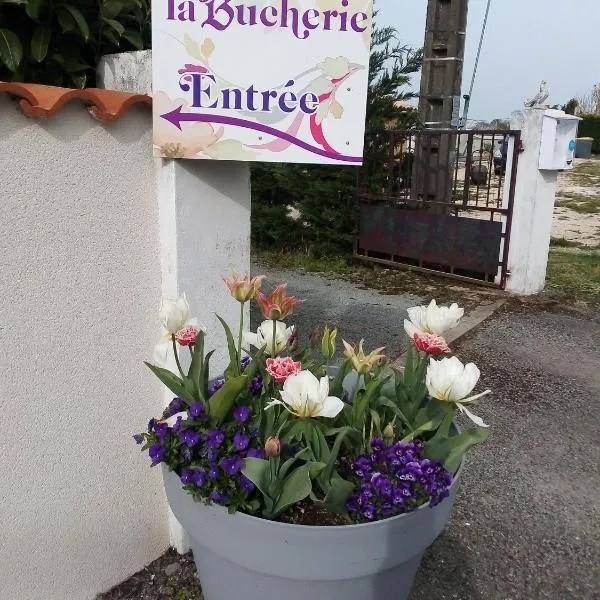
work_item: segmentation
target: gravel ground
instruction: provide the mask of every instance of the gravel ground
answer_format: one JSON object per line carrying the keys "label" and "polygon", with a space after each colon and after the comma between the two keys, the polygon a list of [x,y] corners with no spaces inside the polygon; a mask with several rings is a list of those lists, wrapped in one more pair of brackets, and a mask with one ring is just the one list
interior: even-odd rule
{"label": "gravel ground", "polygon": [[600,600],[600,503],[598,499],[600,483],[600,351],[596,342],[600,336],[600,321],[561,311],[545,312],[531,307],[497,314],[454,348],[460,358],[477,363],[482,372],[482,385],[493,389],[493,395],[483,400],[477,411],[493,428],[491,439],[471,454],[463,479],[451,525],[428,552],[419,573],[411,600]]}
{"label": "gravel ground", "polygon": [[[600,318],[538,304],[513,302],[453,347],[462,360],[476,362],[482,371],[482,385],[493,389],[493,395],[483,399],[476,411],[493,427],[491,439],[471,453],[463,476],[454,515],[449,528],[427,552],[416,580],[411,600],[600,600],[600,434],[600,350],[596,342],[600,337]],[[260,268],[268,275],[267,286],[288,280],[290,292],[308,299],[294,321],[306,337],[313,326],[325,322],[339,326],[342,336],[355,342],[363,334],[368,348],[387,344],[393,356],[403,345],[402,321],[405,308],[425,299],[418,296],[381,294],[344,281],[325,279],[319,275]],[[202,600],[190,555],[178,557],[172,551],[98,600]],[[253,315],[254,327],[260,317]]]}
{"label": "gravel ground", "polygon": [[[353,343],[358,343],[362,336],[365,340],[364,346],[367,351],[377,347],[385,346],[389,356],[395,357],[402,351],[406,342],[403,326],[407,308],[423,303],[424,297],[408,293],[390,294],[381,293],[342,279],[329,279],[317,274],[300,271],[283,270],[255,266],[254,272],[267,274],[262,289],[269,290],[279,283],[288,283],[288,293],[306,300],[289,320],[299,331],[301,345],[308,343],[312,331],[319,331],[318,342],[325,323],[338,328],[338,350],[342,347],[341,338]],[[254,331],[263,319],[254,303],[251,315],[251,327]]]}

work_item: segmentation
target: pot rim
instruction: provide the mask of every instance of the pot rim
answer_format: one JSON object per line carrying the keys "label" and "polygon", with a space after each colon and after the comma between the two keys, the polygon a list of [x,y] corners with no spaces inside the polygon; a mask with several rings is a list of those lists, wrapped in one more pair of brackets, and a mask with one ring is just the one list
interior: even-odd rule
{"label": "pot rim", "polygon": [[[306,525],[291,523],[287,523],[275,520],[267,519],[237,511],[233,514],[229,514],[226,507],[214,504],[206,504],[200,501],[195,500],[191,495],[180,486],[180,489],[190,501],[201,504],[207,507],[219,509],[219,512],[226,513],[228,517],[236,517],[268,524],[274,526],[279,526],[287,528],[296,528],[306,531],[331,531],[348,530],[379,526],[397,521],[403,518],[408,518],[422,510],[435,508],[437,507],[430,507],[428,503],[422,505],[412,511],[387,518],[364,523],[356,523],[345,525]],[[461,463],[448,489],[450,491],[456,484],[463,470],[465,463],[465,457],[463,456]],[[175,471],[171,470],[163,463],[163,473],[172,474],[180,482],[179,477]],[[449,499],[444,497],[442,503]]]}

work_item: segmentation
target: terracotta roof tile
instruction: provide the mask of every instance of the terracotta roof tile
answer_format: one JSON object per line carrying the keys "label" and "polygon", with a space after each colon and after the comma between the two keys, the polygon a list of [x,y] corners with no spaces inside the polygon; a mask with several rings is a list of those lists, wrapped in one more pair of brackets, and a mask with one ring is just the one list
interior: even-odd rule
{"label": "terracotta roof tile", "polygon": [[151,96],[95,88],[79,89],[73,89],[26,83],[9,83],[0,81],[0,91],[19,98],[19,106],[25,114],[32,117],[51,118],[67,103],[73,100],[79,100],[88,105],[88,109],[94,118],[106,122],[119,120],[130,107],[135,104],[152,105]]}

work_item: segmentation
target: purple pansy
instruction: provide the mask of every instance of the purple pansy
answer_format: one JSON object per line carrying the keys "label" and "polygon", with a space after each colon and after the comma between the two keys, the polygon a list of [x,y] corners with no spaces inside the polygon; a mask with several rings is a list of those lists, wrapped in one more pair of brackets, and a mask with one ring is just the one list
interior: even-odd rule
{"label": "purple pansy", "polygon": [[188,414],[191,419],[196,419],[202,416],[205,412],[205,408],[204,404],[196,402],[196,403],[191,404],[188,410]]}
{"label": "purple pansy", "polygon": [[163,414],[164,418],[167,418],[174,415],[179,412],[182,412],[185,408],[185,402],[181,398],[177,397],[172,399],[168,406],[165,410]]}
{"label": "purple pansy", "polygon": [[249,436],[239,431],[234,434],[233,443],[235,449],[240,451],[245,450],[248,446],[250,440]]}
{"label": "purple pansy", "polygon": [[167,423],[163,422],[159,422],[154,425],[154,430],[157,436],[162,440],[168,433],[170,429]]}
{"label": "purple pansy", "polygon": [[246,422],[250,416],[251,412],[251,407],[244,405],[239,405],[234,408],[233,415],[234,419],[239,422],[242,423]]}
{"label": "purple pansy", "polygon": [[235,475],[239,473],[243,465],[243,459],[239,455],[235,455],[230,457],[224,457],[221,461],[220,465],[223,470],[227,475],[231,476]]}
{"label": "purple pansy", "polygon": [[255,490],[255,486],[253,482],[244,475],[242,475],[239,482],[240,484],[240,489],[243,491],[250,493]]}
{"label": "purple pansy", "polygon": [[207,446],[214,448],[219,448],[223,444],[225,437],[224,431],[219,428],[213,428],[208,430],[207,435]]}
{"label": "purple pansy", "polygon": [[247,456],[253,458],[257,458],[264,459],[266,458],[266,454],[263,448],[252,448],[248,450]]}
{"label": "purple pansy", "polygon": [[143,443],[143,439],[142,435],[139,434],[135,434],[134,433],[133,438],[138,445],[139,445]]}
{"label": "purple pansy", "polygon": [[218,390],[222,388],[225,382],[224,378],[221,377],[216,379],[215,380],[209,387],[209,396],[211,396],[215,394]]}
{"label": "purple pansy", "polygon": [[438,462],[422,457],[423,446],[422,442],[396,443],[389,447],[381,440],[377,438],[371,441],[371,454],[357,457],[352,464],[352,471],[357,479],[357,491],[347,499],[346,507],[350,515],[359,521],[371,521],[411,511],[428,502],[432,507],[438,504],[449,494],[448,489],[452,482],[452,475]]}
{"label": "purple pansy", "polygon": [[180,416],[178,416],[175,423],[173,424],[172,431],[176,433],[177,433],[180,431],[182,424],[182,417]]}
{"label": "purple pansy", "polygon": [[218,491],[217,489],[213,489],[209,495],[209,499],[213,502],[220,505],[223,505],[227,503],[229,499],[228,495]]}
{"label": "purple pansy", "polygon": [[201,441],[202,437],[200,433],[192,429],[187,428],[180,435],[183,443],[189,448],[196,446]]}
{"label": "purple pansy", "polygon": [[149,455],[152,461],[152,464],[155,465],[163,461],[166,455],[167,450],[162,444],[158,443],[152,444],[149,448]]}
{"label": "purple pansy", "polygon": [[186,467],[181,470],[180,480],[181,479],[182,484],[187,485],[193,482],[193,475],[194,473],[192,469]]}
{"label": "purple pansy", "polygon": [[263,381],[261,376],[257,376],[252,379],[252,380],[250,384],[250,389],[251,393],[255,395],[259,394],[262,390],[263,385]]}
{"label": "purple pansy", "polygon": [[194,484],[198,487],[202,487],[205,484],[206,480],[206,472],[202,469],[198,469],[193,472],[192,480]]}

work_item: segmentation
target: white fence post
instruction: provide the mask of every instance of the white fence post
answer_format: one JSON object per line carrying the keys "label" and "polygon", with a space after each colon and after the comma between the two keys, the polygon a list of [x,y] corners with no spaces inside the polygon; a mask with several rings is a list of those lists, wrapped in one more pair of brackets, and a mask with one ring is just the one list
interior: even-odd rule
{"label": "white fence post", "polygon": [[[239,306],[230,296],[221,278],[233,268],[242,273],[250,272],[250,171],[248,163],[236,162],[193,160],[171,160],[156,158],[156,194],[159,212],[160,257],[162,277],[162,294],[168,296],[186,293],[194,316],[208,328],[206,343],[208,349],[218,348],[211,362],[213,376],[222,372],[227,363],[223,331],[215,315],[219,314],[234,328],[239,321]],[[151,51],[105,56],[99,66],[99,79],[105,88],[150,94]],[[190,549],[187,535],[174,516],[170,514],[170,544],[182,553]],[[172,394],[165,390],[165,403],[172,399]],[[248,324],[249,312],[244,319]]]}
{"label": "white fence post", "polygon": [[538,168],[545,108],[523,109],[513,121],[511,128],[522,130],[522,142],[524,149],[519,158],[515,192],[508,262],[509,275],[506,289],[516,294],[526,295],[538,293],[544,288],[551,234],[555,195],[557,186],[557,171],[542,171]]}

